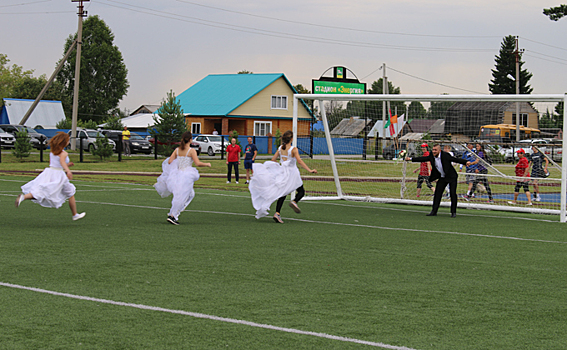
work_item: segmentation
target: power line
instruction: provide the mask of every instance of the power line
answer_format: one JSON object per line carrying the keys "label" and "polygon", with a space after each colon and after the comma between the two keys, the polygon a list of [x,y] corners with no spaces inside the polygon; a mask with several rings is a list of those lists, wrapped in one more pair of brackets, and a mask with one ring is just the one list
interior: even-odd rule
{"label": "power line", "polygon": [[322,43],[359,47],[393,49],[398,50],[421,51],[446,52],[490,52],[495,51],[492,49],[447,48],[439,47],[426,47],[380,44],[365,42],[350,41],[302,35],[262,29],[251,27],[230,24],[222,22],[207,20],[195,17],[161,11],[141,6],[133,5],[119,1],[113,0],[106,1],[123,5],[104,4],[104,5],[161,17],[202,25],[218,28],[261,35],[304,41]]}
{"label": "power line", "polygon": [[289,20],[273,17],[259,15],[245,12],[226,9],[197,3],[185,0],[176,0],[176,1],[202,7],[209,8],[221,11],[255,17],[289,23],[298,24],[317,27],[352,31],[370,33],[393,35],[424,37],[456,38],[499,38],[499,36],[468,36],[446,35],[421,34],[413,33],[392,32],[384,31],[378,31],[337,26],[325,25],[299,21]]}
{"label": "power line", "polygon": [[567,49],[565,48],[560,47],[547,44],[532,40],[528,39],[524,37],[520,37],[523,39],[521,40],[524,40],[538,44],[549,47],[565,51],[567,51]]}
{"label": "power line", "polygon": [[[433,84],[453,89],[468,92],[484,95],[488,94],[487,93],[479,92],[465,89],[452,86],[436,82],[419,77],[408,73],[403,72],[399,70],[395,69],[388,65],[388,69],[407,76],[423,81]],[[380,69],[380,68],[376,69],[376,70],[365,77],[361,79],[363,79],[367,77]]]}
{"label": "power line", "polygon": [[23,3],[17,4],[5,5],[1,5],[0,8],[10,7],[21,6],[46,2],[50,2],[53,0],[37,0],[39,1],[34,1]]}

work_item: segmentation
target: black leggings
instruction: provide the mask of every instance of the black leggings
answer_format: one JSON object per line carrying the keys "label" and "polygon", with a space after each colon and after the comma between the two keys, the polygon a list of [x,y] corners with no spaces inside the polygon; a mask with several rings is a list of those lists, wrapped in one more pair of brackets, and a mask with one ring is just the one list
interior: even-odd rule
{"label": "black leggings", "polygon": [[[294,201],[297,203],[302,199],[305,193],[305,191],[303,185],[297,189],[296,190],[297,193],[296,194]],[[287,195],[280,197],[277,202],[276,211],[277,212],[279,213],[287,196]]]}

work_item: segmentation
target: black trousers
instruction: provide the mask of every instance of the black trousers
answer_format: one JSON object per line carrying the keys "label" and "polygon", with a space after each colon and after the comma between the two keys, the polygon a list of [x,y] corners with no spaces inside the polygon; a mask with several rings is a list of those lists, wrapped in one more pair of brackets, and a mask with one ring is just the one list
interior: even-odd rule
{"label": "black trousers", "polygon": [[235,178],[237,183],[239,180],[239,166],[238,162],[228,162],[228,166],[227,181],[231,182],[232,167],[234,167],[235,173]]}
{"label": "black trousers", "polygon": [[432,209],[430,213],[437,214],[443,194],[448,184],[449,188],[451,203],[451,214],[456,213],[457,203],[457,196],[456,192],[457,184],[457,178],[453,179],[440,178],[437,182],[437,185],[435,186],[435,190]]}
{"label": "black trousers", "polygon": [[[296,195],[294,201],[297,203],[302,199],[305,193],[305,191],[303,185],[296,190]],[[284,196],[283,196],[278,199],[276,208],[276,212],[280,213],[284,202],[287,196],[288,195]]]}

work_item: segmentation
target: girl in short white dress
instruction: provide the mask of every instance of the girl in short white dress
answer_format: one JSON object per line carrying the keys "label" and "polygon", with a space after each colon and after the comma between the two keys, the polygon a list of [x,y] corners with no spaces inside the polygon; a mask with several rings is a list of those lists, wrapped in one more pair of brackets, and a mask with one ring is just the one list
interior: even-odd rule
{"label": "girl in short white dress", "polygon": [[63,150],[69,143],[70,136],[66,133],[58,132],[49,142],[51,150],[50,155],[50,166],[42,171],[36,178],[21,187],[22,193],[17,197],[15,205],[19,207],[24,200],[30,200],[44,207],[53,208],[60,208],[68,198],[72,215],[72,219],[77,220],[84,217],[86,213],[77,213],[74,195],[76,191],[75,186],[68,181],[72,179],[72,174],[69,168],[73,163],[69,161],[68,153]]}
{"label": "girl in short white dress", "polygon": [[211,163],[204,163],[199,160],[195,150],[190,147],[192,136],[191,132],[185,132],[182,136],[180,147],[176,148],[173,152],[170,157],[163,161],[162,166],[163,173],[158,177],[157,182],[154,186],[160,196],[163,198],[173,194],[172,205],[168,215],[167,221],[172,224],[178,225],[178,219],[180,214],[190,203],[195,195],[193,187],[195,181],[199,180],[199,172],[192,165],[194,164],[200,167],[211,167]]}
{"label": "girl in short white dress", "polygon": [[[253,163],[253,176],[249,185],[253,206],[256,211],[256,218],[258,219],[268,215],[271,204],[277,200],[276,212],[273,218],[276,223],[283,223],[280,212],[287,195],[294,191],[297,191],[295,198],[291,201],[289,205],[296,213],[301,213],[297,203],[304,195],[304,191],[303,184],[297,164],[298,164],[311,173],[317,173],[316,169],[310,169],[303,161],[300,157],[297,148],[291,145],[293,135],[293,131],[286,131],[282,136],[282,144],[271,160],[264,163]],[[280,157],[280,163],[276,163],[277,157]]]}

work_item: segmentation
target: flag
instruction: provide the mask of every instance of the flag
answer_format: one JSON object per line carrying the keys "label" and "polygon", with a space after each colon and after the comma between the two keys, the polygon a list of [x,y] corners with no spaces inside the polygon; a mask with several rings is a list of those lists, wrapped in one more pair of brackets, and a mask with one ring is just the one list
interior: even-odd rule
{"label": "flag", "polygon": [[384,126],[385,129],[389,127],[390,136],[394,136],[395,133],[394,124],[397,124],[397,115],[393,116],[391,115],[391,111],[389,111],[389,118],[385,125]]}

